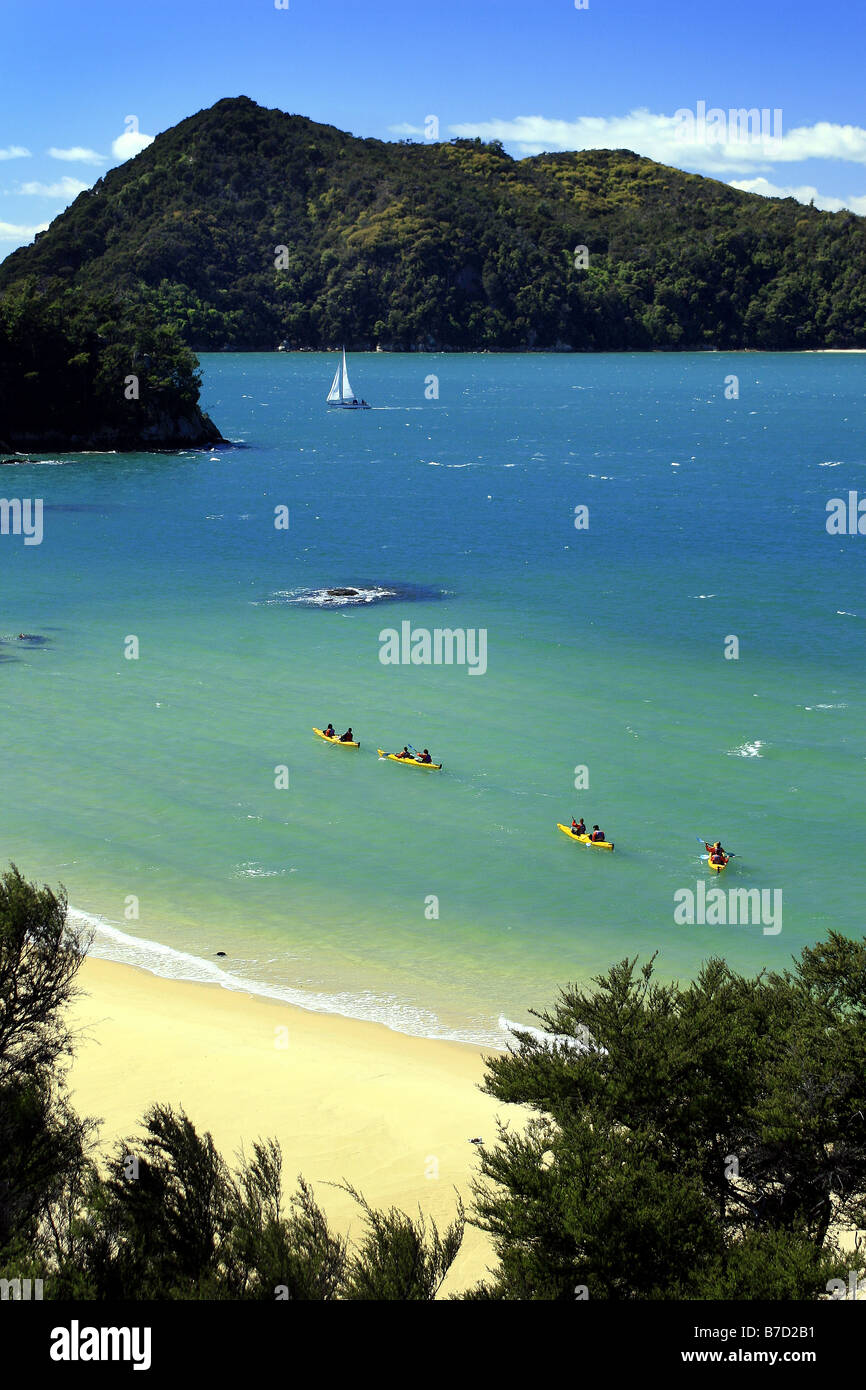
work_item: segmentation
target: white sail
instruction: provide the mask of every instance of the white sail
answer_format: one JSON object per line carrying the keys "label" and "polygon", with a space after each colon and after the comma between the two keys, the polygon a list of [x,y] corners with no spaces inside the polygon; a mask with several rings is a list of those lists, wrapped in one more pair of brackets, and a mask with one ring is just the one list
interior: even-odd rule
{"label": "white sail", "polygon": [[340,387],[341,369],[338,367],[329,392],[327,398],[327,402],[339,402],[341,399]]}
{"label": "white sail", "polygon": [[342,364],[342,400],[350,402],[355,398],[349,381],[346,364],[345,349],[343,349]]}

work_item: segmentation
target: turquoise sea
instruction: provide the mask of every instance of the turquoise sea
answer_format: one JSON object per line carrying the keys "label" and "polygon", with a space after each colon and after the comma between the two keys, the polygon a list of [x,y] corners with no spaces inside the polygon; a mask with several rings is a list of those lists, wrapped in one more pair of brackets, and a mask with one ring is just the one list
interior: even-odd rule
{"label": "turquoise sea", "polygon": [[[30,877],[66,885],[72,906],[92,921],[95,953],[173,975],[262,990],[317,1008],[377,1019],[403,1031],[493,1043],[568,980],[585,979],[627,955],[657,952],[660,974],[685,979],[713,952],[744,970],[781,966],[832,927],[859,937],[866,758],[866,536],[827,534],[826,502],[866,488],[863,356],[702,353],[686,355],[353,355],[350,377],[374,410],[327,412],[333,355],[222,354],[203,357],[203,405],[237,446],[212,453],[48,456],[1,470],[5,498],[43,498],[43,543],[0,534],[3,739],[0,852]],[[719,837],[736,852],[723,885],[783,891],[783,926],[677,924],[673,894],[709,878],[696,836]],[[484,629],[488,667],[381,664],[379,633],[409,620],[413,629]],[[554,826],[581,813],[617,843],[613,855],[571,844]],[[313,601],[318,589],[344,585],[391,590],[388,600],[329,608]],[[408,741],[445,762],[442,774],[400,767],[375,755]],[[329,747],[310,732],[329,721],[354,728],[360,751]],[[577,506],[589,507],[587,529],[574,528]],[[278,506],[289,508],[288,530],[274,527]],[[738,377],[739,398],[725,398],[729,376]],[[739,658],[724,657],[729,638],[739,639]]]}

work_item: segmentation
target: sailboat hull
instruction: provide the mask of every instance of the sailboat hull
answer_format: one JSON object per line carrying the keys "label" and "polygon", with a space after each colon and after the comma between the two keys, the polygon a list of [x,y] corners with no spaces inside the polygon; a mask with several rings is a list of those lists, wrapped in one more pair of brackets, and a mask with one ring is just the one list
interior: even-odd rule
{"label": "sailboat hull", "polygon": [[336,401],[327,403],[329,409],[356,410],[368,410],[372,408],[368,403],[354,402],[347,402]]}

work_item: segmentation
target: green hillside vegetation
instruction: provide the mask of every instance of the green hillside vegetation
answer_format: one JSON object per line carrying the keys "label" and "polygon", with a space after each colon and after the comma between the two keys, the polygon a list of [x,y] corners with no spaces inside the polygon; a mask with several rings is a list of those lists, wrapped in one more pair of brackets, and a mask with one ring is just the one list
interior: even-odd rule
{"label": "green hillside vegetation", "polygon": [[[462,140],[428,145],[365,139],[240,98],[224,100],[169,129],[136,158],[112,170],[28,246],[15,252],[0,267],[0,292],[29,277],[53,296],[61,284],[91,295],[126,295],[195,348],[352,347],[479,349],[567,348],[597,350],[707,347],[773,349],[866,346],[866,220],[849,212],[825,213],[792,200],[767,199],[618,150],[549,154],[515,161],[496,143]],[[577,246],[588,247],[588,267],[574,265]],[[277,268],[278,247],[286,247],[287,265]]]}
{"label": "green hillside vegetation", "polygon": [[0,453],[14,450],[162,448],[220,442],[220,432],[198,407],[200,381],[195,357],[172,326],[160,324],[154,308],[127,296],[99,292],[90,294],[57,280],[37,286],[30,279],[0,297]]}

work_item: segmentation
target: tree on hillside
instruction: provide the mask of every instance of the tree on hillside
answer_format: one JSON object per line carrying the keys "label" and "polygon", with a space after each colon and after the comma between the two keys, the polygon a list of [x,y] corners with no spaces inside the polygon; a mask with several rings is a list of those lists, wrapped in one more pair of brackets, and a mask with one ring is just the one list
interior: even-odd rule
{"label": "tree on hillside", "polygon": [[57,279],[38,283],[28,278],[0,297],[0,448],[43,447],[49,442],[68,447],[167,447],[183,442],[219,442],[219,431],[198,407],[200,384],[197,360],[172,325],[160,321],[159,301],[144,303],[132,295],[107,292],[90,295]]}
{"label": "tree on hillside", "polygon": [[93,1124],[78,1117],[68,1103],[63,1065],[73,1050],[73,1040],[62,1013],[75,993],[74,981],[88,944],[68,926],[66,894],[27,882],[14,864],[0,878],[0,1274],[11,1269],[13,1278],[50,1257],[59,1255],[68,1229],[71,1198],[87,1165],[86,1152],[93,1133]]}
{"label": "tree on hillside", "polygon": [[827,942],[803,951],[793,970],[746,979],[712,958],[690,986],[658,984],[652,965],[625,960],[594,981],[595,989],[567,988],[552,1010],[539,1014],[547,1039],[518,1031],[518,1048],[487,1061],[486,1092],[539,1112],[523,1133],[501,1128],[498,1145],[481,1151],[482,1176],[475,1186],[475,1223],[492,1235],[501,1264],[493,1280],[471,1291],[474,1298],[571,1300],[578,1297],[614,1299],[815,1298],[850,1267],[836,1241],[840,1230],[866,1226],[866,940],[857,943],[832,932]]}

